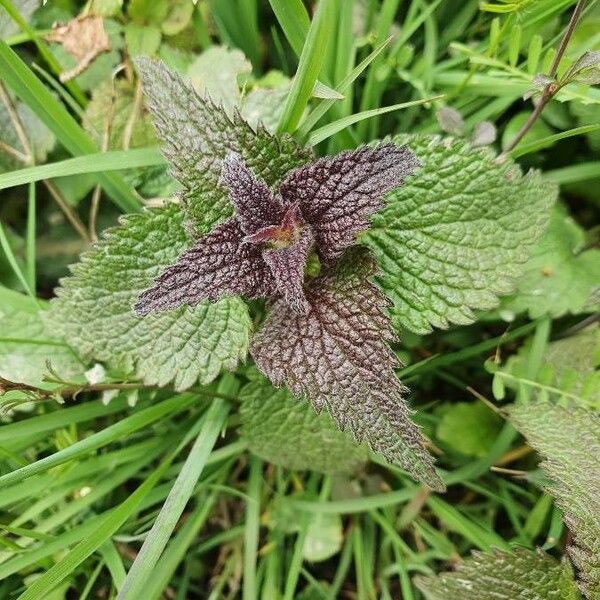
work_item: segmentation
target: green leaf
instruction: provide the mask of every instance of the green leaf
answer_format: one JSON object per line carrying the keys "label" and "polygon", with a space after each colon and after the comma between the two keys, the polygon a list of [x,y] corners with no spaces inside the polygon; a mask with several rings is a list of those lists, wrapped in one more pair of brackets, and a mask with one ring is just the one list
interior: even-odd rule
{"label": "green leaf", "polygon": [[476,320],[472,309],[492,309],[498,304],[497,296],[511,292],[533,245],[541,234],[548,220],[548,209],[557,196],[556,186],[542,181],[538,172],[531,172],[524,176],[513,162],[497,164],[492,153],[485,148],[472,148],[467,142],[424,136],[399,136],[393,141],[409,145],[423,164],[398,190],[388,194],[387,206],[374,217],[372,229],[362,236],[362,241],[372,249],[382,271],[377,281],[393,302],[391,313],[396,322],[418,333],[427,333],[434,327],[447,328],[450,323],[467,324]]}
{"label": "green leaf", "polygon": [[514,296],[502,303],[502,309],[518,313],[527,311],[532,320],[546,314],[556,318],[567,313],[578,314],[584,312],[592,312],[600,308],[599,300],[593,296],[600,287],[600,249],[594,248],[582,251],[586,238],[584,230],[561,208],[552,211],[549,227],[533,250],[530,260],[526,263],[524,275]]}
{"label": "green leaf", "polygon": [[121,11],[123,4],[123,0],[91,0],[90,7],[90,13],[93,14],[105,17],[115,16]]}
{"label": "green leaf", "polygon": [[199,234],[207,233],[217,222],[232,214],[232,208],[225,189],[218,185],[222,159],[232,151],[239,153],[250,168],[270,186],[277,184],[290,169],[310,161],[313,156],[312,151],[301,147],[289,136],[274,137],[261,127],[255,131],[235,113],[231,119],[209,100],[203,99],[174,73],[159,62],[141,58],[136,62],[142,74],[149,107],[154,116],[157,132],[163,143],[163,153],[171,165],[171,173],[183,186],[182,200],[186,211]]}
{"label": "green leaf", "polygon": [[161,42],[162,36],[160,28],[155,25],[141,25],[135,22],[129,22],[125,28],[125,38],[129,54],[133,57],[141,55],[154,55],[158,50]]}
{"label": "green leaf", "polygon": [[[494,370],[494,382],[500,391],[505,386],[511,389],[529,388],[535,391],[538,399],[550,399],[563,403],[574,403],[583,407],[600,408],[600,346],[600,326],[593,325],[572,336],[549,343],[543,358],[542,365],[534,379],[530,378],[528,367],[530,360],[531,344],[524,344],[517,354],[511,356],[501,368]],[[496,399],[500,399],[495,393]]]}
{"label": "green leaf", "polygon": [[169,11],[169,0],[131,0],[128,6],[128,14],[134,22],[142,24],[154,24],[160,26],[163,21],[167,18]]}
{"label": "green leaf", "polygon": [[597,517],[600,513],[600,414],[581,408],[566,409],[554,403],[537,401],[515,404],[509,408],[509,418],[514,425],[526,438],[528,442],[544,459],[540,466],[552,481],[547,490],[554,498],[564,515],[565,521],[574,538],[574,543],[568,550],[578,570],[579,585],[587,598],[594,599],[600,597],[600,522]]}
{"label": "green leaf", "polygon": [[44,375],[48,372],[46,361],[50,362],[53,369],[60,375],[67,379],[83,373],[84,367],[71,348],[55,336],[45,333],[38,303],[30,297],[13,291],[0,286],[0,376],[14,382],[24,383],[38,387],[49,388],[48,384],[43,382]]}
{"label": "green leaf", "polygon": [[258,88],[253,90],[243,99],[241,107],[241,116],[248,122],[251,127],[256,128],[261,124],[268,132],[273,133],[276,131],[277,125],[282,115],[286,97],[289,93],[289,84],[285,84],[274,88]]}
{"label": "green leaf", "polygon": [[[30,108],[9,94],[32,148],[35,162],[45,162],[48,153],[55,147],[56,139],[52,132],[45,126]],[[5,104],[0,99],[0,130],[2,134],[2,141],[21,153],[25,152],[17,135]],[[21,168],[23,164],[13,157],[0,150],[0,172]]]}
{"label": "green leaf", "polygon": [[265,460],[291,469],[320,471],[327,473],[339,471],[352,471],[366,461],[368,454],[366,447],[357,445],[348,434],[340,431],[326,412],[317,414],[307,402],[297,400],[284,388],[274,389],[268,380],[254,371],[251,382],[244,387],[240,395],[241,436],[247,443],[250,450]]}
{"label": "green leaf", "polygon": [[315,514],[310,514],[308,526],[304,540],[303,551],[303,556],[306,561],[311,562],[320,562],[328,559],[338,553],[341,549],[344,538],[342,520],[340,514],[334,514],[319,513]]}
{"label": "green leaf", "polygon": [[220,46],[212,46],[197,57],[188,69],[187,73],[195,90],[202,96],[210,98],[216,105],[221,105],[228,115],[232,115],[234,107],[238,107],[240,100],[240,92],[238,84],[238,76],[252,71],[252,66],[241,51],[237,49],[230,49]]}
{"label": "green leaf", "polygon": [[[19,32],[19,26],[4,9],[0,13],[0,39],[4,39]],[[40,0],[14,0],[14,5],[24,19],[29,22],[33,14],[40,4]]]}
{"label": "green leaf", "polygon": [[297,128],[303,113],[311,96],[326,55],[333,23],[334,11],[334,3],[330,0],[321,0],[317,6],[314,17],[308,30],[300,56],[297,70],[283,112],[277,131],[293,133]]}
{"label": "green leaf", "polygon": [[[113,82],[108,82],[96,88],[86,109],[83,123],[86,130],[92,135],[97,137],[99,144],[106,127],[106,117],[108,109],[112,117],[110,130],[109,149],[129,148],[133,149],[148,146],[155,146],[157,142],[151,117],[136,101],[134,85],[125,80],[117,80]],[[155,164],[153,168],[128,169],[123,175],[124,179],[134,187],[145,197],[170,197],[177,191],[178,185],[167,173],[167,164]],[[121,165],[133,165],[134,154],[128,153],[121,161]],[[106,159],[108,153],[104,153],[99,157],[90,160],[90,163]],[[157,148],[156,157],[161,159]]]}
{"label": "green leaf", "polygon": [[[5,82],[36,114],[45,125],[51,130],[70,153],[74,155],[90,154],[98,151],[96,146],[66,109],[49,91],[46,87],[8,46],[0,41],[0,71]],[[118,207],[127,211],[135,211],[139,209],[139,201],[122,179],[115,174],[107,173],[102,173],[98,178],[105,190]]]}
{"label": "green leaf", "polygon": [[596,85],[600,84],[600,51],[586,51],[572,66],[565,75],[564,80],[568,82],[574,82],[589,85]]}
{"label": "green leaf", "polygon": [[450,448],[466,456],[482,457],[486,455],[492,446],[502,426],[502,421],[490,409],[480,402],[458,402],[445,407],[444,411],[436,430],[436,436]]}
{"label": "green leaf", "polygon": [[[144,594],[146,584],[162,554],[193,492],[222,428],[226,426],[226,420],[229,408],[225,400],[216,398],[201,419],[201,428],[185,462],[181,468],[170,492],[131,567],[119,592],[119,600],[123,600],[140,598]],[[235,393],[236,384],[235,379],[226,386]]]}
{"label": "green leaf", "polygon": [[109,231],[95,248],[82,256],[81,262],[72,268],[73,276],[63,280],[48,316],[51,329],[61,334],[86,357],[102,361],[119,361],[122,368],[135,368],[135,374],[149,384],[165,385],[173,381],[176,389],[185,389],[196,382],[207,383],[213,380],[222,369],[234,369],[247,352],[250,322],[245,304],[238,298],[226,298],[214,304],[205,303],[138,319],[131,309],[138,296],[166,266],[172,263],[189,244],[183,225],[184,217],[178,206],[171,204],[164,208],[124,217],[120,226]]}
{"label": "green leaf", "polygon": [[169,11],[167,17],[161,24],[161,28],[163,33],[168,36],[176,35],[185,29],[191,21],[194,10],[194,4],[187,0],[170,0],[169,5]]}
{"label": "green leaf", "polygon": [[133,118],[128,148],[137,148],[147,146],[153,146],[157,143],[152,121],[149,115],[138,108],[137,114],[132,114],[135,109],[135,90],[131,83],[124,79],[120,79],[113,82],[107,82],[101,85],[93,91],[91,99],[85,110],[83,122],[85,130],[99,141],[102,139],[106,126],[107,111],[111,112],[110,134],[108,148],[112,150],[124,149],[126,132],[129,122]]}
{"label": "green leaf", "polygon": [[502,551],[488,553],[473,552],[473,557],[460,563],[456,571],[444,573],[436,577],[416,577],[415,583],[427,600],[517,600],[577,600],[579,596],[570,565],[566,562],[560,563],[555,559],[543,553],[524,549],[518,549],[513,553]]}

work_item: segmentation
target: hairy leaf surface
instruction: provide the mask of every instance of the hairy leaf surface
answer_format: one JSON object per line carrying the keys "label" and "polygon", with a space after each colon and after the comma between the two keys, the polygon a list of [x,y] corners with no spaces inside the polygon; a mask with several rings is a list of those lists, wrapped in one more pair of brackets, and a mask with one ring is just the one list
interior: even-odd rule
{"label": "hairy leaf surface", "polygon": [[50,325],[53,331],[60,333],[85,356],[104,361],[120,358],[125,364],[135,368],[136,374],[148,384],[166,385],[172,381],[178,389],[188,388],[199,379],[203,384],[212,381],[222,369],[233,369],[246,354],[250,329],[250,322],[244,302],[235,298],[226,298],[214,304],[204,302],[192,308],[182,307],[174,311],[137,318],[131,309],[138,296],[168,264],[172,262],[189,243],[183,225],[183,214],[178,206],[171,204],[164,208],[124,217],[120,226],[111,230],[94,249],[83,255],[80,263],[72,267],[73,276],[64,279],[51,306]]}
{"label": "hairy leaf surface", "polygon": [[295,396],[305,396],[319,412],[325,407],[342,430],[350,430],[358,441],[365,441],[376,451],[434,489],[443,489],[443,485],[435,472],[432,459],[425,449],[419,429],[410,419],[410,411],[402,396],[404,390],[393,370],[399,364],[387,343],[395,338],[389,327],[389,321],[383,312],[387,304],[382,293],[367,280],[375,268],[372,261],[364,252],[350,252],[334,271],[326,273],[313,281],[305,292],[309,308],[307,313],[299,314],[280,301],[276,302],[262,327],[254,337],[251,352],[259,368],[277,385],[285,383]]}
{"label": "hairy leaf surface", "polygon": [[570,409],[548,402],[533,401],[514,405],[508,410],[511,422],[523,433],[530,445],[545,458],[541,465],[552,481],[548,489],[563,512],[566,523],[574,536],[574,545],[569,548],[569,552],[579,572],[580,586],[587,598],[594,599],[600,597],[600,487],[600,415],[596,412],[574,407]]}
{"label": "hairy leaf surface", "polygon": [[305,220],[312,226],[320,256],[327,261],[337,259],[348,246],[354,244],[356,236],[368,228],[371,215],[383,207],[383,196],[392,189],[400,187],[404,180],[420,165],[413,154],[405,147],[399,147],[392,144],[383,144],[374,148],[362,147],[356,150],[344,152],[332,157],[325,157],[312,164],[297,169],[290,173],[281,184],[280,191],[285,201],[291,204],[297,203]]}
{"label": "hairy leaf surface", "polygon": [[476,319],[472,309],[489,309],[498,305],[498,295],[511,293],[531,249],[547,223],[549,207],[556,197],[556,186],[542,182],[539,174],[534,172],[522,176],[518,167],[510,162],[498,166],[489,150],[471,147],[464,141],[443,140],[426,136],[400,136],[395,141],[406,145],[414,151],[422,166],[402,187],[387,196],[387,206],[373,217],[373,228],[360,238],[373,250],[382,273],[377,281],[393,302],[392,315],[396,322],[419,333],[428,333],[433,326],[445,328],[451,323],[466,324]]}
{"label": "hairy leaf surface", "polygon": [[455,572],[447,572],[435,577],[417,577],[415,581],[427,600],[577,600],[579,596],[570,565],[566,562],[561,564],[555,559],[543,553],[524,549],[517,549],[512,553],[504,551],[495,551],[491,554],[474,552],[472,557],[461,562]]}
{"label": "hairy leaf surface", "polygon": [[226,190],[218,185],[222,161],[231,152],[238,152],[253,172],[270,186],[279,182],[290,169],[312,160],[312,151],[301,147],[289,136],[276,137],[270,134],[260,125],[255,132],[235,111],[233,117],[229,117],[208,99],[203,99],[176,74],[169,70],[160,62],[140,57],[136,63],[142,74],[149,108],[153,115],[158,135],[163,143],[163,153],[171,166],[172,174],[183,186],[182,198],[187,212],[199,234],[207,233],[218,221],[231,215],[232,209]]}
{"label": "hairy leaf surface", "polygon": [[240,394],[241,436],[247,443],[250,450],[265,460],[291,469],[319,471],[326,473],[341,471],[352,471],[366,461],[368,454],[366,447],[355,443],[347,433],[339,431],[327,413],[316,414],[307,402],[295,399],[285,388],[275,389],[266,378],[257,373],[252,373],[251,380],[242,390]]}

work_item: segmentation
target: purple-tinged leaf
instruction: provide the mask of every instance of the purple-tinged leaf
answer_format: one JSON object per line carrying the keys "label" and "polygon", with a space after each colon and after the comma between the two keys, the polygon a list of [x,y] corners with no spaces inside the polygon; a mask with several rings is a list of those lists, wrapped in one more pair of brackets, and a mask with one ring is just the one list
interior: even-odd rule
{"label": "purple-tinged leaf", "polygon": [[325,157],[311,164],[293,170],[282,183],[279,189],[285,204],[299,204],[302,216],[312,227],[319,254],[326,262],[338,258],[347,247],[355,243],[356,235],[369,227],[369,216],[383,207],[382,197],[391,190],[400,186],[406,177],[419,166],[419,161],[409,149],[389,143],[374,148],[364,147],[354,151],[344,152],[332,157]]}
{"label": "purple-tinged leaf", "polygon": [[173,309],[183,305],[193,306],[205,299],[215,301],[225,296],[243,295],[249,298],[272,296],[275,290],[275,282],[270,270],[263,259],[259,246],[241,243],[245,235],[236,219],[232,218],[218,226],[210,233],[199,240],[191,249],[184,252],[174,264],[166,269],[155,281],[152,287],[142,293],[134,306],[135,311],[139,316],[154,312]]}
{"label": "purple-tinged leaf", "polygon": [[170,164],[171,175],[184,187],[181,195],[183,207],[199,235],[206,233],[218,222],[231,215],[232,209],[226,192],[218,183],[223,159],[232,152],[238,152],[251,170],[269,186],[277,185],[290,170],[313,159],[312,149],[302,147],[288,135],[276,136],[269,134],[260,124],[255,130],[241,118],[236,109],[231,118],[210,100],[202,98],[173,71],[169,70],[161,61],[139,56],[135,61],[136,66],[141,74],[148,107],[153,116],[157,134],[162,143],[162,152]]}
{"label": "purple-tinged leaf", "polygon": [[335,271],[326,272],[312,282],[305,291],[310,310],[300,315],[282,301],[276,302],[262,327],[254,337],[251,352],[258,366],[277,386],[285,383],[296,396],[305,395],[318,412],[325,406],[340,428],[350,430],[358,441],[364,440],[375,450],[436,490],[445,488],[434,469],[432,458],[425,449],[419,429],[410,419],[410,410],[402,398],[404,389],[393,371],[399,364],[387,343],[395,339],[384,311],[387,303],[381,292],[367,280],[374,270],[374,263],[365,252],[353,251],[346,255]]}
{"label": "purple-tinged leaf", "polygon": [[278,292],[282,295],[285,303],[298,312],[306,312],[309,308],[303,289],[304,273],[307,258],[314,241],[310,228],[306,227],[302,230],[299,238],[294,244],[287,247],[273,249],[264,251],[263,256],[270,268],[275,280]]}
{"label": "purple-tinged leaf", "polygon": [[239,154],[231,153],[224,159],[219,183],[227,187],[230,199],[234,206],[237,217],[245,234],[250,235],[256,234],[260,230],[277,222],[283,218],[285,210],[280,200],[274,197],[265,182],[257,177],[246,165]]}

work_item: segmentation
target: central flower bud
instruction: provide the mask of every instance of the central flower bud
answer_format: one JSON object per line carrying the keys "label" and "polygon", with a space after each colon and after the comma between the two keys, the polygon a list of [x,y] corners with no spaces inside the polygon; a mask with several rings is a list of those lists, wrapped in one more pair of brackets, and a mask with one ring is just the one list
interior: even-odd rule
{"label": "central flower bud", "polygon": [[257,244],[266,243],[270,249],[280,249],[287,248],[295,244],[299,240],[303,230],[303,225],[298,205],[294,204],[288,208],[280,224],[264,227],[254,234],[245,237],[244,242]]}

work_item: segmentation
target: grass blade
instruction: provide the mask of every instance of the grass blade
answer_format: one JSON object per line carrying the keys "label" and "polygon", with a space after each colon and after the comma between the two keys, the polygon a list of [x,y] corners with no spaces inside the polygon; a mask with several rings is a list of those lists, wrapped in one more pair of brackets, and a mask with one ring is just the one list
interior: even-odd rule
{"label": "grass blade", "polygon": [[543,138],[526,144],[521,144],[510,153],[512,158],[517,158],[530,153],[537,152],[538,150],[552,146],[555,142],[579,135],[595,132],[600,130],[600,124],[595,124],[587,125],[575,128],[549,136]]}
{"label": "grass blade", "polygon": [[[22,16],[14,5],[10,0],[0,0],[0,3],[15,22],[27,36],[29,40],[33,41],[39,52],[50,68],[56,75],[60,75],[63,69],[45,43],[40,39],[39,35]],[[70,81],[65,84],[69,90],[80,104],[84,105],[87,101],[86,97],[74,81]]]}
{"label": "grass blade", "polygon": [[[391,40],[387,39],[379,45],[344,78],[339,84],[336,89],[342,96],[352,84],[381,53]],[[299,137],[305,138],[316,124],[337,101],[333,99],[328,99],[320,102],[310,113],[304,120],[298,130]]]}
{"label": "grass blade", "polygon": [[312,132],[309,137],[309,144],[314,146],[337,133],[358,122],[377,116],[398,110],[411,107],[425,104],[443,98],[443,94],[434,97],[396,104],[391,106],[375,109],[368,110],[353,114],[328,124]]}
{"label": "grass blade", "polygon": [[[152,590],[146,589],[146,584],[168,541],[190,497],[206,463],[208,457],[226,420],[229,408],[225,400],[216,398],[203,418],[202,428],[157,518],[133,564],[118,595],[118,600],[133,600]],[[218,390],[234,394],[237,384],[231,375],[223,379]]]}
{"label": "grass blade", "polygon": [[291,133],[295,131],[310,98],[325,57],[333,15],[334,0],[321,0],[309,29],[301,55],[297,71],[295,76],[277,129],[278,133],[286,132]]}
{"label": "grass blade", "polygon": [[304,42],[307,36],[310,25],[310,19],[307,11],[301,0],[269,0],[272,9],[282,29],[285,36],[293,50],[298,57],[301,55]]}
{"label": "grass blade", "polygon": [[137,509],[144,498],[158,482],[170,465],[175,456],[174,452],[162,462],[151,474],[127,499],[104,518],[101,523],[89,536],[84,539],[63,558],[28,587],[26,591],[19,596],[19,600],[37,600],[45,597],[84,561],[109,539]]}
{"label": "grass blade", "polygon": [[36,189],[34,183],[30,183],[28,193],[27,223],[26,224],[26,277],[30,288],[35,294],[36,286]]}
{"label": "grass blade", "polygon": [[1,222],[0,224],[0,245],[9,264],[15,275],[29,296],[37,302],[35,295],[26,277],[23,273],[17,261]]}
{"label": "grass blade", "polygon": [[[37,115],[72,155],[90,154],[98,152],[98,148],[65,108],[49,91],[10,47],[0,40],[0,76],[3,80]],[[135,212],[140,210],[140,203],[137,197],[121,177],[115,174],[100,174],[98,178],[102,186],[117,206],[127,212]]]}
{"label": "grass blade", "polygon": [[260,516],[260,507],[262,472],[262,463],[257,457],[252,457],[250,465],[250,472],[248,482],[248,500],[246,504],[246,522],[244,532],[244,571],[243,600],[252,600],[256,597],[256,566],[259,538]]}
{"label": "grass blade", "polygon": [[544,178],[549,181],[553,181],[560,184],[567,184],[590,180],[600,177],[600,162],[594,161],[551,170],[544,173]]}
{"label": "grass blade", "polygon": [[197,401],[197,397],[193,394],[183,394],[140,411],[120,421],[49,456],[0,477],[0,487],[4,487],[10,484],[15,483],[33,475],[44,471],[78,457],[83,456],[94,450],[144,427],[169,414],[183,410],[187,408]]}
{"label": "grass blade", "polygon": [[91,173],[100,173],[108,171],[160,165],[166,163],[157,148],[140,148],[131,150],[119,150],[90,154],[43,165],[21,169],[0,175],[0,190],[24,184],[52,178]]}

